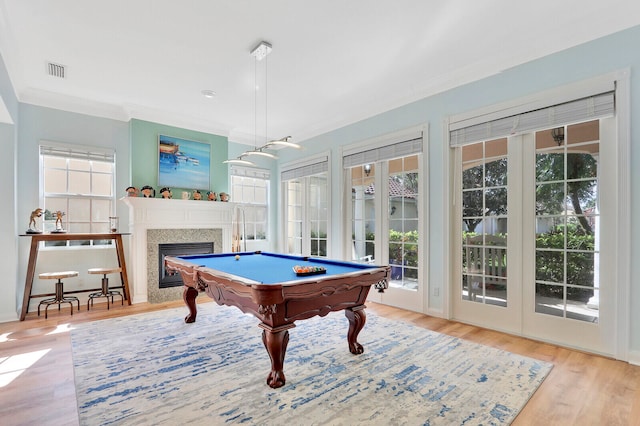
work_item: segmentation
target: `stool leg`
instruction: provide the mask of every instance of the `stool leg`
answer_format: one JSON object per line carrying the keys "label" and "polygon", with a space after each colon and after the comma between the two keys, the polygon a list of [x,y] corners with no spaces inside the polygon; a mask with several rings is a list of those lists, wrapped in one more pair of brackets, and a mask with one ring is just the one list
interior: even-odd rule
{"label": "stool leg", "polygon": [[55,299],[58,303],[58,308],[60,312],[61,309],[60,302],[62,301],[64,296],[63,293],[63,284],[59,278],[55,285]]}
{"label": "stool leg", "polygon": [[108,310],[110,309],[109,294],[108,296],[109,291],[108,278],[104,273],[102,280],[102,293],[108,297],[106,297],[107,301],[107,308]]}
{"label": "stool leg", "polygon": [[55,296],[56,300],[61,301],[64,297],[63,292],[64,294],[63,287],[63,283],[59,278],[55,285]]}

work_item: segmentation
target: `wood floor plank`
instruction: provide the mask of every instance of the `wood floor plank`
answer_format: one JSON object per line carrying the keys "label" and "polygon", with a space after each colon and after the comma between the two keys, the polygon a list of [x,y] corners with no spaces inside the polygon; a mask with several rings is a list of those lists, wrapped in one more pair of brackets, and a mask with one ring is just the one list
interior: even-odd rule
{"label": "wood floor plank", "polygon": [[[514,421],[514,426],[533,425],[640,425],[640,367],[623,362],[481,328],[369,302],[368,309],[381,316],[410,323],[421,327],[552,363],[554,367],[548,377]],[[28,314],[26,320],[0,324],[0,424],[11,426],[40,424],[69,426],[78,424],[69,330],[77,323],[184,306],[182,300],[158,304],[114,305],[108,311],[105,304],[96,304],[95,308],[87,312],[86,307],[70,316],[68,310],[51,311],[47,320],[34,313]],[[27,359],[41,351],[47,352],[14,378],[16,371],[4,371],[1,366],[10,365],[9,360]],[[199,297],[200,303],[212,303],[203,297]]]}

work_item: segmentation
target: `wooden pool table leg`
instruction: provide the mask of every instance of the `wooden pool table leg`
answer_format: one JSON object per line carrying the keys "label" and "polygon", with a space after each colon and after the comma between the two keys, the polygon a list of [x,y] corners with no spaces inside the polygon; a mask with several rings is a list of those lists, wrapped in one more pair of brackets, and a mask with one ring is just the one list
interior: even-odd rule
{"label": "wooden pool table leg", "polygon": [[345,309],[345,315],[349,321],[349,328],[347,338],[350,352],[353,354],[362,354],[364,350],[363,346],[357,342],[358,335],[366,323],[365,305],[362,305],[351,308]]}
{"label": "wooden pool table leg", "polygon": [[196,321],[197,311],[196,302],[196,298],[199,292],[195,288],[186,286],[185,285],[183,293],[183,299],[189,310],[189,314],[185,318],[185,323],[192,323]]}
{"label": "wooden pool table leg", "polygon": [[266,380],[268,385],[272,388],[277,388],[281,387],[285,384],[286,380],[283,370],[284,360],[289,339],[289,334],[288,329],[294,327],[294,324],[289,324],[281,327],[273,328],[263,323],[258,325],[263,329],[262,338],[264,345],[268,352],[271,360],[271,371]]}

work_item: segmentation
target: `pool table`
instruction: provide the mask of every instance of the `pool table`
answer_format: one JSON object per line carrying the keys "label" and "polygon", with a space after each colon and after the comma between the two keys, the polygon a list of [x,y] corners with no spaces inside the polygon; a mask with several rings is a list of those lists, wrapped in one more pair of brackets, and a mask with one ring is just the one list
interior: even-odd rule
{"label": "pool table", "polygon": [[[371,286],[382,292],[387,288],[390,267],[271,253],[259,252],[249,252],[165,257],[165,269],[170,273],[180,273],[184,284],[183,298],[189,310],[184,322],[195,323],[197,311],[195,298],[200,292],[204,292],[221,305],[235,306],[243,312],[252,314],[262,322],[258,326],[263,329],[262,340],[271,359],[271,370],[266,383],[274,389],[285,385],[283,366],[289,336],[289,329],[295,327],[295,321],[307,319],[316,316],[325,316],[332,311],[344,310],[349,322],[347,337],[350,353],[363,354],[363,346],[356,340],[366,321],[365,301]],[[295,266],[306,267],[317,271],[297,273],[293,270]]]}

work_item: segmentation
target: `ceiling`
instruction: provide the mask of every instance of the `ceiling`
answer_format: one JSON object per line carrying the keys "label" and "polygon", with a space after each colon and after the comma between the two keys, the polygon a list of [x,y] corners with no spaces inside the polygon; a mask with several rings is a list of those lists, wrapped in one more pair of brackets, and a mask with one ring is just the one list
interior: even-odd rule
{"label": "ceiling", "polygon": [[[261,0],[106,0],[0,0],[0,49],[19,101],[27,103],[123,120],[134,118],[228,136],[231,141],[252,144],[291,135],[295,143],[448,89],[498,73],[522,63],[640,24],[640,3],[636,0],[541,0],[533,1],[491,0],[476,1],[460,0]],[[263,39],[274,46],[266,61],[256,62],[249,52]],[[47,63],[65,65],[65,79],[47,74]],[[202,90],[216,91],[214,98],[204,98]]]}

